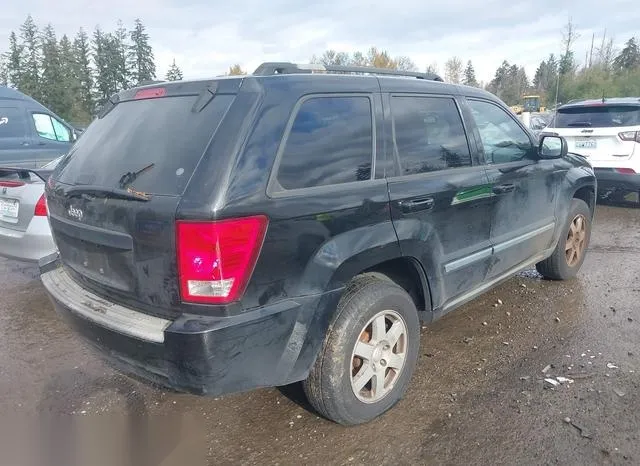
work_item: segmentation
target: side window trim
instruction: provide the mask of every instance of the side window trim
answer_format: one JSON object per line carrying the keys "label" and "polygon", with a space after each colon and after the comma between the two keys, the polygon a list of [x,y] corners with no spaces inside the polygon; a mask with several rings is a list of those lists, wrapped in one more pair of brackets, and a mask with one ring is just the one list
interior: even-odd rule
{"label": "side window trim", "polygon": [[[481,166],[475,153],[479,153],[476,142],[470,140],[468,132],[468,126],[465,121],[463,110],[458,99],[458,95],[451,94],[429,93],[413,93],[391,92],[387,94],[387,101],[389,105],[389,109],[388,114],[390,130],[389,152],[392,154],[394,170],[394,174],[386,178],[393,179],[415,178],[424,177],[428,178],[433,175],[454,170],[468,170]],[[412,174],[402,174],[402,166],[396,142],[395,120],[394,120],[391,102],[394,97],[434,98],[452,99],[458,112],[460,118],[470,154],[471,162],[471,166],[461,167],[448,167],[444,169],[435,171]]]}
{"label": "side window trim", "polygon": [[[315,93],[302,95],[295,104],[290,114],[277,150],[275,158],[270,174],[266,192],[267,196],[271,198],[284,197],[331,191],[338,189],[353,189],[359,186],[363,186],[363,183],[369,184],[373,182],[385,182],[384,179],[375,179],[377,149],[376,107],[376,103],[372,93],[337,93]],[[281,186],[277,179],[277,177],[284,151],[294,123],[301,107],[305,102],[314,98],[329,98],[332,97],[363,97],[369,100],[371,111],[372,139],[371,171],[369,180],[310,187],[291,189],[287,189]]]}
{"label": "side window trim", "polygon": [[[513,114],[492,100],[479,97],[469,97],[465,96],[464,98],[469,109],[469,113],[471,110],[469,104],[472,101],[480,102],[494,106],[504,112],[523,132],[528,138],[533,148],[536,147],[535,141],[532,140],[528,130],[526,128]],[[474,135],[476,138],[475,131],[478,131],[477,138],[478,152],[482,157],[485,164],[489,166],[509,164],[521,164],[525,163],[529,164],[536,161],[526,158],[522,160],[502,163],[497,164],[487,158],[484,148],[475,119],[471,116],[475,130]]]}
{"label": "side window trim", "polygon": [[474,166],[484,166],[488,164],[484,153],[483,147],[478,128],[471,112],[466,96],[457,96],[456,99],[463,119],[463,123],[469,144],[472,151],[472,162]]}

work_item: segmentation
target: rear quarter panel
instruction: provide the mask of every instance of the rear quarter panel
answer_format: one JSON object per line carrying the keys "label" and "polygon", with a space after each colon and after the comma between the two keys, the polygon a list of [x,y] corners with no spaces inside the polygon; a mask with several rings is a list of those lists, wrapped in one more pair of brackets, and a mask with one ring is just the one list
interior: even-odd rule
{"label": "rear quarter panel", "polygon": [[[242,303],[244,310],[262,306],[288,298],[313,295],[340,288],[357,273],[375,264],[400,255],[397,240],[390,218],[386,180],[382,179],[280,193],[267,193],[272,168],[296,103],[305,95],[348,91],[343,76],[330,76],[316,80],[293,76],[285,78],[266,78],[261,81],[265,91],[245,143],[241,148],[229,174],[228,185],[219,201],[219,217],[234,217],[256,214],[266,214],[270,220],[262,250]],[[376,144],[378,157],[384,157],[381,104],[377,79],[361,80],[357,92],[370,94],[374,103]]]}

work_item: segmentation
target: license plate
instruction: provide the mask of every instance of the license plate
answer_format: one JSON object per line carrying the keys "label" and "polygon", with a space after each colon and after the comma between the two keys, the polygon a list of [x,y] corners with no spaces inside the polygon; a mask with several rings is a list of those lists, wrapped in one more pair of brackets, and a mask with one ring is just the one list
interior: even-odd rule
{"label": "license plate", "polygon": [[19,207],[19,203],[17,200],[7,199],[0,199],[0,216],[9,219],[17,219],[18,215]]}
{"label": "license plate", "polygon": [[592,139],[588,139],[584,140],[579,140],[575,142],[575,146],[576,148],[589,149],[595,149],[597,146],[596,140]]}

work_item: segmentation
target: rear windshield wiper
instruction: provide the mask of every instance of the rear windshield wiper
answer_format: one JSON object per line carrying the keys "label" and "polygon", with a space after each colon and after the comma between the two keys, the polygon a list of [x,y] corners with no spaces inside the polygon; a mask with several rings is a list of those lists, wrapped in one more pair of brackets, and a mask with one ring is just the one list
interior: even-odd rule
{"label": "rear windshield wiper", "polygon": [[78,197],[84,195],[106,198],[132,200],[145,202],[151,200],[148,194],[129,189],[107,188],[101,186],[83,185],[78,185],[68,188],[66,191],[66,195],[70,197]]}
{"label": "rear windshield wiper", "polygon": [[141,174],[150,169],[156,164],[152,163],[135,172],[128,172],[123,175],[122,176],[119,181],[120,188],[125,189],[129,185],[135,181]]}

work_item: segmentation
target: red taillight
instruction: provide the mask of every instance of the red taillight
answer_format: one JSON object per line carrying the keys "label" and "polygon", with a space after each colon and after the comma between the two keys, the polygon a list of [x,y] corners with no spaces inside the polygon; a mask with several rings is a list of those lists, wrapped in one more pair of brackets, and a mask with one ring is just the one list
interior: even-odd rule
{"label": "red taillight", "polygon": [[47,206],[46,199],[44,194],[42,194],[37,203],[35,207],[34,216],[47,216]]}
{"label": "red taillight", "polygon": [[24,186],[25,183],[21,181],[15,181],[9,180],[7,181],[0,181],[0,187],[11,187],[11,188]]}
{"label": "red taillight", "polygon": [[197,222],[179,221],[176,225],[178,266],[180,286],[182,300],[186,302],[217,304],[224,304],[236,301],[242,296],[255,265],[263,242],[269,220],[264,216],[250,217],[212,222]]}
{"label": "red taillight", "polygon": [[640,143],[640,131],[626,131],[628,132],[624,132],[618,133],[619,138],[624,141],[632,141]]}
{"label": "red taillight", "polygon": [[166,95],[166,89],[162,87],[157,88],[141,89],[136,92],[134,99],[146,99],[162,97]]}
{"label": "red taillight", "polygon": [[615,168],[616,171],[621,174],[631,174],[631,175],[636,173],[633,169],[629,168]]}

